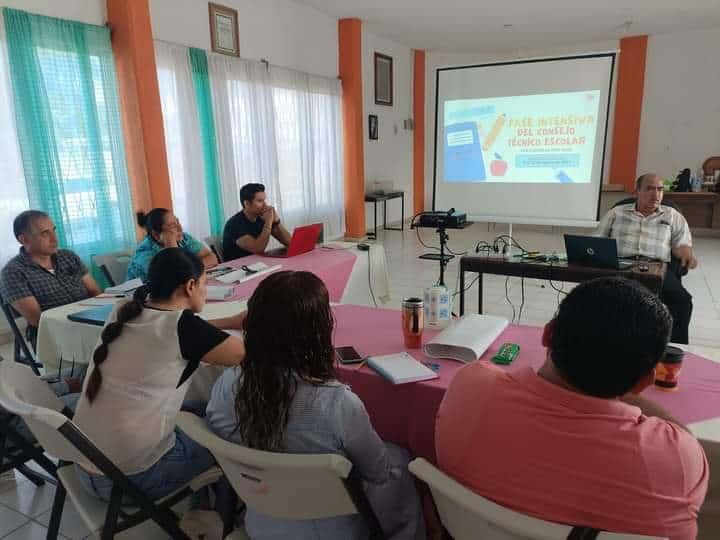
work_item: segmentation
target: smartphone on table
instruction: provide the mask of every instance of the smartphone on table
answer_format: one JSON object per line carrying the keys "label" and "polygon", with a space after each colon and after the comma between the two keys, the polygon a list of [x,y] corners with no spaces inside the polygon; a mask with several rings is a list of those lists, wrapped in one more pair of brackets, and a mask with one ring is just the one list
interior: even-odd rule
{"label": "smartphone on table", "polygon": [[335,354],[338,361],[342,364],[353,364],[362,362],[363,358],[353,347],[349,346],[339,347],[335,348]]}

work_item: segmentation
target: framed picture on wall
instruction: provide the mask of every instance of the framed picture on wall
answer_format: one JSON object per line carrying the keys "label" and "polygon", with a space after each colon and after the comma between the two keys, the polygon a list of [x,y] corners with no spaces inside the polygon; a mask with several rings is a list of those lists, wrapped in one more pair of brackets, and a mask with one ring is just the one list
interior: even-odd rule
{"label": "framed picture on wall", "polygon": [[369,138],[371,140],[378,140],[378,116],[372,114],[368,116]]}
{"label": "framed picture on wall", "polygon": [[211,50],[218,53],[239,57],[240,56],[239,45],[238,18],[238,14],[237,10],[209,2],[209,11],[211,42]]}
{"label": "framed picture on wall", "polygon": [[393,106],[393,61],[392,57],[376,52],[374,54],[375,100],[375,104]]}

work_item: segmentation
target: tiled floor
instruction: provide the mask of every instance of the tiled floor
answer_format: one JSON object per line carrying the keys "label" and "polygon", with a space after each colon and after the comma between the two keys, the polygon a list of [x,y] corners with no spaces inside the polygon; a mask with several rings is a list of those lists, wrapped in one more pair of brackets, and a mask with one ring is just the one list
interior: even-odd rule
{"label": "tiled floor", "polygon": [[[684,284],[693,295],[695,307],[691,328],[691,351],[720,362],[720,239],[695,238],[695,246],[700,265],[684,279]],[[45,538],[45,526],[48,522],[54,489],[51,485],[37,488],[24,478],[7,475],[0,478],[0,538],[16,540]],[[417,259],[418,255],[431,251],[419,244],[415,231],[406,230],[402,232],[380,231],[378,241],[385,245],[392,283],[392,296],[391,307],[399,307],[402,297],[420,294],[437,280],[439,272],[437,263]],[[535,280],[525,280],[525,301],[519,323],[542,326],[551,317],[557,306],[559,294],[548,283]],[[496,235],[506,233],[506,226],[477,224],[463,231],[449,231],[451,249],[457,253],[472,249],[479,240],[492,241]],[[562,230],[515,227],[514,236],[527,249],[549,251],[562,249]],[[514,311],[506,298],[505,278],[494,276],[485,276],[485,312],[512,317]],[[72,505],[68,502],[60,529],[64,538],[79,539],[88,537],[88,532]],[[162,532],[151,525],[128,532],[119,538],[142,539],[164,538]],[[517,317],[521,302],[521,283],[519,278],[509,278],[507,285],[508,296],[515,308]],[[457,289],[457,258],[449,264],[446,282],[453,291]],[[426,244],[437,246],[437,236],[432,229],[420,229],[420,236]],[[467,292],[468,310],[474,311],[477,306],[476,287]],[[11,350],[6,346],[0,348],[0,354],[7,358]],[[553,283],[558,287],[568,290],[574,285]]]}

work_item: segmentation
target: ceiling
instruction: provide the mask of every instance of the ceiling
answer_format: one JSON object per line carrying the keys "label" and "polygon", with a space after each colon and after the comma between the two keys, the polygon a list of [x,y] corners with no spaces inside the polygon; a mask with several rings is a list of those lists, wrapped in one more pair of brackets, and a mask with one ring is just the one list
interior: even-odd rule
{"label": "ceiling", "polygon": [[615,39],[632,35],[663,33],[715,27],[720,27],[720,0],[524,0],[360,0],[295,0],[337,18],[352,17],[360,18],[369,32],[392,40],[412,48],[451,52],[493,52],[522,50]]}

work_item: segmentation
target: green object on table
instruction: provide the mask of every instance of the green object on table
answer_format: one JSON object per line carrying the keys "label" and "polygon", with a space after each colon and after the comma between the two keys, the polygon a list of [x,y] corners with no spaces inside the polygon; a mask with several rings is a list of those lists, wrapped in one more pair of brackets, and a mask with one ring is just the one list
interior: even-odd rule
{"label": "green object on table", "polygon": [[497,364],[504,365],[508,365],[518,356],[520,349],[519,345],[512,343],[504,343],[500,348],[497,354],[492,357],[492,362]]}

